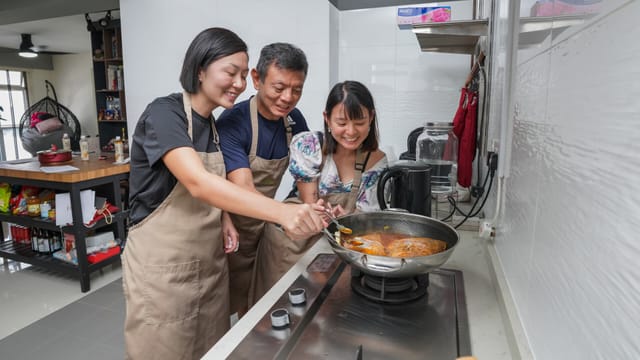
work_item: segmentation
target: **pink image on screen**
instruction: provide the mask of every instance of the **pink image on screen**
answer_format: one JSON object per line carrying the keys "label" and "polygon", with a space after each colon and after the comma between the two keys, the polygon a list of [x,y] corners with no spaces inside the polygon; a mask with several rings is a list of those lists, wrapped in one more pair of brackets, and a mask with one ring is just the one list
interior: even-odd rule
{"label": "pink image on screen", "polygon": [[444,22],[449,21],[451,17],[450,12],[448,9],[440,8],[431,12],[431,20],[434,22]]}

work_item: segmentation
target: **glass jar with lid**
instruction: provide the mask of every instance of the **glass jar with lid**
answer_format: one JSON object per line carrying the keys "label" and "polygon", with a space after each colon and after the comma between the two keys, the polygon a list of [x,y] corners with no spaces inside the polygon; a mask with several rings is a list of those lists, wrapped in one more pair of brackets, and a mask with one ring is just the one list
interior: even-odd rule
{"label": "glass jar with lid", "polygon": [[453,122],[430,122],[426,124],[423,132],[418,137],[416,144],[416,161],[420,161],[431,165],[431,190],[433,194],[453,193],[457,180],[458,139],[453,131]]}

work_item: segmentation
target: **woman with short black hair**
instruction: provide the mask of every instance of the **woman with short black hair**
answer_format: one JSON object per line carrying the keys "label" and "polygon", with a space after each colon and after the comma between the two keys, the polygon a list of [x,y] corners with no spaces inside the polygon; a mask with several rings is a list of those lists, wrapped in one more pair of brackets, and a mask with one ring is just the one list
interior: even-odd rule
{"label": "woman with short black hair", "polygon": [[245,90],[248,67],[247,45],[234,33],[223,28],[211,28],[203,31],[193,40],[186,53],[180,78],[184,91],[156,99],[143,111],[132,138],[130,181],[130,226],[123,258],[123,283],[126,302],[125,337],[127,357],[135,359],[199,359],[229,328],[229,305],[227,260],[225,254],[238,248],[238,234],[224,210],[277,223],[294,238],[303,238],[320,231],[324,223],[317,214],[318,207],[311,205],[286,205],[237,186],[225,179],[225,169],[212,114],[215,107],[231,108],[239,95]]}

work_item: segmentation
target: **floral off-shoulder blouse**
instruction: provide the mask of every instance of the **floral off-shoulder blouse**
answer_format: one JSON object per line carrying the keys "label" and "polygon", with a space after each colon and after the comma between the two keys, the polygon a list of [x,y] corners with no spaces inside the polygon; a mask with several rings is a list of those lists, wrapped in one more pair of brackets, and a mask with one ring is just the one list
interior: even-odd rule
{"label": "floral off-shoulder blouse", "polygon": [[[340,179],[336,165],[331,154],[327,154],[324,166],[322,166],[322,148],[320,139],[322,133],[309,131],[296,134],[292,139],[290,146],[290,159],[289,170],[295,181],[310,182],[319,178],[319,197],[334,193],[346,193],[351,191],[352,181],[343,184]],[[377,194],[377,182],[381,173],[388,165],[386,155],[362,174],[362,180],[356,203],[357,210],[366,212],[380,210]]]}

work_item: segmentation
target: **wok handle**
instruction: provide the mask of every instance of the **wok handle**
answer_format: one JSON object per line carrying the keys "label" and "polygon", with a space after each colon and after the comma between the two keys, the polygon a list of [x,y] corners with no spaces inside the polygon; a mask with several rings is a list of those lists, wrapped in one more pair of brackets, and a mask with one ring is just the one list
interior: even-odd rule
{"label": "wok handle", "polygon": [[409,211],[405,209],[401,208],[387,208],[382,211],[394,212],[401,213],[409,213]]}
{"label": "wok handle", "polygon": [[363,255],[360,259],[362,266],[368,269],[374,270],[378,272],[385,273],[391,273],[399,271],[404,268],[406,264],[406,260],[405,259],[401,259],[401,263],[399,268],[396,268],[387,266],[383,266],[376,264],[368,264],[368,259],[366,254],[363,254]]}

